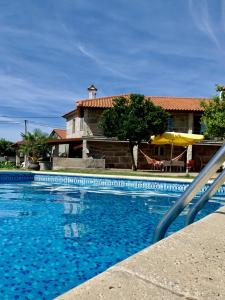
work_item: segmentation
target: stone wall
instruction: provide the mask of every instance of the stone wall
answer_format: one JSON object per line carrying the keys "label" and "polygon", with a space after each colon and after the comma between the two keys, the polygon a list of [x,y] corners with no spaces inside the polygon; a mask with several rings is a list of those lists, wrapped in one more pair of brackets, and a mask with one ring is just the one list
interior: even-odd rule
{"label": "stone wall", "polygon": [[212,157],[218,150],[220,147],[221,146],[207,145],[200,145],[197,144],[193,145],[193,159],[195,162],[195,171],[198,171],[204,167],[204,166]]}
{"label": "stone wall", "polygon": [[107,168],[131,169],[131,156],[129,150],[128,143],[124,142],[111,142],[88,141],[87,146],[89,150],[89,154],[88,155],[89,157],[98,158],[104,158],[106,167]]}
{"label": "stone wall", "polygon": [[99,109],[95,109],[91,108],[93,109],[85,109],[84,114],[84,124],[85,128],[84,131],[84,135],[89,136],[101,136],[103,135],[103,131],[100,127],[99,129],[99,123],[100,117],[103,111],[104,110]]}
{"label": "stone wall", "polygon": [[[131,169],[131,157],[129,149],[128,143],[124,142],[98,141],[87,141],[87,147],[89,151],[88,156],[97,159],[105,158],[105,168]],[[219,148],[218,146],[202,145],[193,145],[193,160],[195,160],[195,164],[196,166],[195,171],[199,171],[205,164],[213,155]],[[171,150],[171,145],[163,145],[159,146],[146,143],[142,143],[139,148],[148,156],[157,160],[170,160]],[[148,170],[152,168],[148,163],[144,155],[138,150],[138,169]],[[177,157],[181,153],[186,149],[183,147],[174,146],[172,157]],[[180,160],[186,161],[186,152]]]}
{"label": "stone wall", "polygon": [[[131,164],[131,157],[129,148],[128,143],[124,142],[111,142],[87,141],[87,147],[89,151],[88,157],[99,158],[105,158],[105,164],[106,168],[131,169],[132,165]],[[140,149],[147,155],[152,158],[159,160],[170,160],[170,156],[171,146],[169,145],[165,145],[161,146],[151,145],[147,143],[141,143]],[[147,169],[145,170],[151,169],[146,159],[143,154],[138,151],[138,169]],[[180,154],[184,151],[184,147],[174,147],[173,158]],[[185,154],[183,158],[185,161]]]}
{"label": "stone wall", "polygon": [[86,159],[78,158],[68,158],[54,157],[53,160],[53,170],[67,169],[86,168],[105,168],[105,160],[103,159],[94,159],[90,158]]}
{"label": "stone wall", "polygon": [[0,158],[0,162],[10,161],[11,162],[16,162],[16,156],[1,156]]}

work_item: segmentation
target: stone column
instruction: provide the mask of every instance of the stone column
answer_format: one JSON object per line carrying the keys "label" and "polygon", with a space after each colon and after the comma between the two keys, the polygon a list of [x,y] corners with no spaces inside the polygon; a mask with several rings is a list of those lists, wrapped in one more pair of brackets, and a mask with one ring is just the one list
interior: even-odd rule
{"label": "stone column", "polygon": [[20,164],[20,156],[18,152],[16,152],[16,166],[18,166],[19,168]]}
{"label": "stone column", "polygon": [[138,159],[138,147],[136,144],[133,149],[133,152],[135,164],[137,167]]}
{"label": "stone column", "polygon": [[[191,134],[193,133],[194,119],[193,113],[189,113],[188,116],[188,133]],[[192,159],[192,145],[189,145],[187,149],[187,162]]]}
{"label": "stone column", "polygon": [[88,158],[88,154],[89,152],[87,144],[87,140],[83,139],[83,143],[82,158],[84,159]]}

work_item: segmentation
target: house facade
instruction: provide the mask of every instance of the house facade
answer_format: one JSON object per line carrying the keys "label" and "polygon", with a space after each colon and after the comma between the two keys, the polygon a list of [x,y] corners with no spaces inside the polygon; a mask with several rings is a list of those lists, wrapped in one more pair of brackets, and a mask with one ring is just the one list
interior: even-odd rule
{"label": "house facade", "polygon": [[[100,118],[103,111],[113,106],[113,100],[120,96],[129,97],[129,94],[104,97],[96,97],[97,90],[93,85],[88,88],[89,98],[76,101],[75,108],[63,116],[66,121],[66,136],[62,139],[58,141],[58,144],[66,143],[68,151],[66,157],[84,158],[105,159],[105,166],[111,168],[131,168],[131,160],[127,141],[121,141],[104,137],[102,129],[98,126]],[[168,131],[191,133],[199,134],[203,132],[200,122],[203,111],[201,104],[205,99],[201,98],[150,96],[148,98],[156,105],[160,106],[169,112],[170,116],[168,120]],[[218,150],[219,145],[215,143],[207,143],[203,142],[193,146],[189,146],[184,158],[184,161],[195,160],[196,164],[196,170],[200,169],[205,162]],[[170,145],[160,146],[153,145],[146,143],[142,143],[140,147],[142,151],[135,150],[135,157],[139,168],[144,169],[150,168],[147,162],[141,151],[147,155],[158,160],[169,159],[170,155]],[[174,147],[174,156],[180,154],[184,149],[181,147]]]}

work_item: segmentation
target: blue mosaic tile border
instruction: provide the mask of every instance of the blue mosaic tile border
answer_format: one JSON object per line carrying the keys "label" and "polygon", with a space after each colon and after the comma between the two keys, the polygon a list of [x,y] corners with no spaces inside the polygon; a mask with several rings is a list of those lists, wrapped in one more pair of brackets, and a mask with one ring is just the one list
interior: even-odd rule
{"label": "blue mosaic tile border", "polygon": [[[41,182],[56,183],[68,185],[84,186],[117,188],[125,190],[154,190],[164,192],[175,192],[182,193],[188,187],[189,183],[185,182],[175,182],[164,180],[166,181],[148,180],[129,179],[100,177],[82,176],[59,175],[49,174],[35,174],[28,172],[0,172],[0,183],[23,182],[29,182],[34,181]],[[217,191],[216,195],[221,196],[225,196],[225,184]],[[200,194],[204,192],[208,187],[207,183],[199,193]]]}
{"label": "blue mosaic tile border", "polygon": [[[97,186],[113,188],[114,187],[127,190],[152,190],[168,192],[177,192],[182,193],[189,185],[189,183],[185,182],[160,181],[152,180],[125,179],[117,178],[94,177],[88,176],[83,177],[81,176],[57,175],[49,174],[47,175],[43,174],[34,174],[34,180],[39,182],[58,183],[68,185],[84,186],[99,187]],[[225,195],[225,184],[217,191],[216,195]],[[210,185],[206,184],[200,192],[200,194],[204,192],[208,187]]]}
{"label": "blue mosaic tile border", "polygon": [[4,183],[19,182],[30,182],[34,180],[34,174],[33,174],[29,172],[0,172],[0,183]]}

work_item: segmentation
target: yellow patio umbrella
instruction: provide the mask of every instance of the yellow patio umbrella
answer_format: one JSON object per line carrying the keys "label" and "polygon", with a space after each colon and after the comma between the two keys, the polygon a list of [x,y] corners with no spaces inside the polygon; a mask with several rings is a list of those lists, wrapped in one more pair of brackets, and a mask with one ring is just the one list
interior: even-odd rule
{"label": "yellow patio umbrella", "polygon": [[162,134],[155,136],[151,136],[150,140],[151,144],[160,145],[170,144],[171,146],[171,153],[170,162],[171,160],[170,170],[171,172],[172,161],[173,147],[176,146],[183,146],[183,147],[187,146],[192,145],[197,142],[201,141],[205,138],[203,137],[205,136],[197,134],[193,134],[174,132],[166,132]]}

